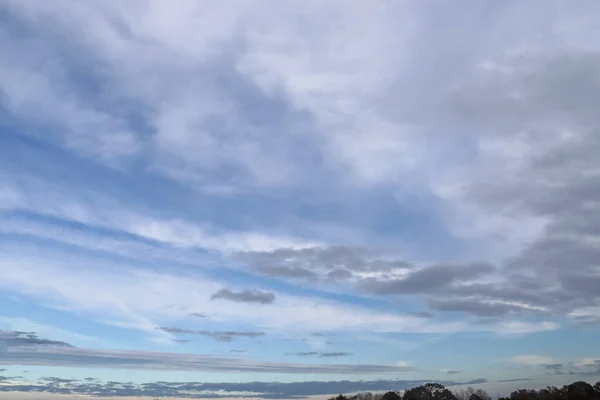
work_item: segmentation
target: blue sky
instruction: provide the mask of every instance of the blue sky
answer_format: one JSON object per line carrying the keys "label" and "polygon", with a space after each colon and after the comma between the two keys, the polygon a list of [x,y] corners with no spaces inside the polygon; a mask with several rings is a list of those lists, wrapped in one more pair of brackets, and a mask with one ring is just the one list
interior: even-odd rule
{"label": "blue sky", "polygon": [[[401,389],[434,379],[450,385],[477,384],[495,394],[522,387],[600,380],[600,236],[598,103],[600,96],[599,6],[595,2],[395,1],[179,1],[176,5],[160,1],[3,1],[0,11],[0,390],[45,391],[58,387],[79,394],[94,380],[99,394],[300,397],[360,390]],[[189,382],[185,389],[172,382]]]}

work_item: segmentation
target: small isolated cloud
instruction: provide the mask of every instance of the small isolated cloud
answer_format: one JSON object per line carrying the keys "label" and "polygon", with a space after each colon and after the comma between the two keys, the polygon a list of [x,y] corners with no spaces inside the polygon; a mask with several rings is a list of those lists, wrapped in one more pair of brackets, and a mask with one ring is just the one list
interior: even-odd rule
{"label": "small isolated cloud", "polygon": [[218,331],[196,330],[185,329],[173,327],[158,327],[157,329],[167,333],[178,334],[184,334],[197,335],[209,337],[215,340],[223,342],[230,342],[238,338],[254,338],[263,336],[266,334],[263,332],[245,331]]}
{"label": "small isolated cloud", "polygon": [[312,351],[310,352],[302,352],[288,353],[288,355],[301,356],[317,356],[322,358],[326,358],[343,357],[353,355],[353,353],[349,352],[316,352]]}
{"label": "small isolated cloud", "polygon": [[319,357],[343,357],[353,355],[353,353],[349,352],[323,352],[325,353],[320,353]]}
{"label": "small isolated cloud", "polygon": [[224,288],[213,294],[210,299],[214,300],[221,299],[236,302],[251,303],[270,304],[274,303],[276,298],[274,293],[265,291],[255,290],[245,290],[237,292]]}
{"label": "small isolated cloud", "polygon": [[191,315],[189,316],[192,316],[198,318],[205,318],[208,316],[202,313],[193,312],[189,314]]}
{"label": "small isolated cloud", "polygon": [[512,362],[523,365],[535,366],[539,366],[547,364],[554,364],[556,361],[551,357],[539,355],[527,354],[517,355],[512,357],[511,360]]}
{"label": "small isolated cloud", "polygon": [[444,372],[449,375],[459,374],[463,372],[459,370],[445,370]]}

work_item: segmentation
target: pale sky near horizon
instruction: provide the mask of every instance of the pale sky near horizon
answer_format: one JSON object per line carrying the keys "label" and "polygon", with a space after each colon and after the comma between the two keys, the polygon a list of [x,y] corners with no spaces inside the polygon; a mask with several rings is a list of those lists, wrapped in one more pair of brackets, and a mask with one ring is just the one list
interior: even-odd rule
{"label": "pale sky near horizon", "polygon": [[0,399],[10,395],[6,391],[106,395],[295,398],[356,391],[402,389],[435,380],[454,388],[471,383],[495,392],[583,380],[600,381],[600,177],[600,5],[597,1],[387,0],[181,0],[170,2],[155,0],[0,0]]}

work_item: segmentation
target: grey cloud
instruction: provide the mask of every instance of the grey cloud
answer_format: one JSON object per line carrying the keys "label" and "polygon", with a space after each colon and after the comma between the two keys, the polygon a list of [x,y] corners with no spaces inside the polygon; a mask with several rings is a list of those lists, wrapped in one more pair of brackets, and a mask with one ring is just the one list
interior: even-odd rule
{"label": "grey cloud", "polygon": [[528,378],[517,378],[513,379],[498,380],[495,382],[504,383],[516,382],[527,381],[531,381],[534,379]]}
{"label": "grey cloud", "polygon": [[591,376],[596,376],[600,375],[600,358],[585,365],[578,364],[573,362],[565,363],[560,363],[544,364],[540,367],[545,370],[547,375],[568,375]]}
{"label": "grey cloud", "polygon": [[353,355],[353,353],[347,352],[324,352],[326,353],[321,353],[320,352],[319,357],[324,357],[328,358],[333,357],[343,357]]}
{"label": "grey cloud", "polygon": [[256,270],[266,275],[276,277],[295,279],[301,279],[311,281],[317,280],[318,277],[317,274],[307,269],[298,267],[278,266],[263,266],[256,268]]}
{"label": "grey cloud", "polygon": [[190,315],[195,317],[198,318],[205,318],[208,316],[206,315],[201,313],[193,312],[194,313],[190,313]]}
{"label": "grey cloud", "polygon": [[564,370],[564,365],[560,363],[557,363],[553,364],[546,364],[542,365],[543,368],[547,370],[552,371],[553,374],[557,375],[561,375],[564,373],[563,368]]}
{"label": "grey cloud", "polygon": [[0,349],[5,348],[28,346],[73,347],[73,346],[65,342],[39,338],[36,333],[32,332],[10,331],[0,331]]}
{"label": "grey cloud", "polygon": [[271,304],[275,302],[275,295],[271,292],[262,291],[256,290],[244,290],[239,292],[235,292],[229,289],[224,288],[217,292],[212,295],[211,297],[213,300],[220,299],[232,301],[237,302],[254,303],[267,304]]}
{"label": "grey cloud", "polygon": [[288,355],[301,356],[317,356],[323,358],[328,358],[341,357],[353,355],[353,353],[347,352],[316,352],[312,351],[310,352],[304,352],[288,353]]}
{"label": "grey cloud", "polygon": [[[485,72],[455,93],[461,114],[473,128],[479,127],[483,140],[516,141],[514,148],[531,149],[523,158],[499,158],[507,162],[483,164],[481,170],[466,187],[459,200],[486,213],[503,216],[526,223],[526,218],[544,218],[547,222],[540,236],[529,242],[521,252],[505,262],[509,271],[503,282],[475,289],[479,297],[521,301],[545,308],[558,315],[565,315],[579,308],[596,306],[600,301],[600,272],[596,269],[600,262],[600,251],[596,243],[600,233],[600,178],[597,173],[600,163],[600,136],[597,129],[600,118],[593,110],[600,99],[600,54],[571,48],[541,50],[497,60],[499,67]],[[595,324],[594,317],[575,320],[579,324]],[[568,140],[562,135],[569,131],[571,136]],[[464,294],[469,295],[469,289],[464,289]],[[518,97],[509,95],[518,92]]]}
{"label": "grey cloud", "polygon": [[[10,344],[10,351],[0,351],[0,364],[9,365],[22,365],[103,368],[136,369],[153,370],[177,370],[231,372],[236,371],[245,372],[339,374],[367,374],[400,373],[412,370],[412,368],[386,365],[352,364],[307,364],[263,361],[197,354],[138,351],[110,350],[104,350],[77,348],[70,346],[57,346],[47,345],[42,340],[41,344],[29,345],[23,345],[16,343]],[[13,332],[3,332],[4,336],[17,335]]]}
{"label": "grey cloud", "polygon": [[173,342],[178,343],[187,343],[191,342],[191,340],[185,339],[172,339]]}
{"label": "grey cloud", "polygon": [[376,294],[381,295],[416,294],[423,293],[435,294],[435,291],[446,288],[457,281],[472,280],[486,274],[492,273],[496,270],[491,264],[485,263],[471,263],[467,264],[455,264],[435,265],[427,267],[411,272],[406,278],[390,280],[368,279],[359,286],[365,291]]}
{"label": "grey cloud", "polygon": [[48,378],[34,383],[23,383],[9,386],[0,385],[0,392],[15,392],[54,393],[103,397],[107,396],[126,397],[162,397],[185,398],[209,398],[234,397],[238,398],[257,397],[272,399],[285,399],[304,398],[309,396],[324,395],[339,393],[354,393],[364,391],[375,391],[404,390],[431,382],[436,382],[448,386],[486,383],[486,379],[479,379],[466,382],[429,380],[404,380],[320,381],[307,381],[286,383],[278,382],[242,382],[238,383],[220,382],[211,383],[193,382],[166,382],[162,381],[137,384],[130,382],[102,382],[95,380],[67,380],[63,381],[59,378]]}
{"label": "grey cloud", "polygon": [[345,280],[349,279],[353,276],[352,272],[346,269],[336,268],[327,273],[327,277],[333,280]]}
{"label": "grey cloud", "polygon": [[457,374],[459,374],[463,371],[457,370],[448,370],[447,369],[446,374],[452,375]]}
{"label": "grey cloud", "polygon": [[572,318],[581,326],[586,327],[593,327],[600,326],[600,316],[592,315],[578,315]]}
{"label": "grey cloud", "polygon": [[434,309],[440,311],[447,311],[462,312],[481,317],[497,317],[512,313],[521,313],[527,310],[517,305],[504,303],[486,303],[478,298],[456,298],[454,299],[433,299],[428,302],[429,306]]}
{"label": "grey cloud", "polygon": [[433,314],[429,312],[420,311],[418,312],[410,312],[407,314],[420,318],[433,318],[434,316]]}
{"label": "grey cloud", "polygon": [[170,333],[179,334],[187,334],[204,336],[209,337],[215,340],[223,342],[230,342],[238,338],[254,338],[263,336],[266,334],[263,332],[233,331],[219,331],[197,330],[184,329],[180,328],[172,327],[158,327],[159,330]]}
{"label": "grey cloud", "polygon": [[283,248],[268,252],[240,252],[233,257],[237,260],[244,263],[258,272],[272,276],[285,278],[302,279],[314,281],[319,280],[323,281],[334,280],[344,281],[355,277],[355,273],[368,272],[377,272],[383,276],[400,270],[404,271],[412,268],[412,265],[404,261],[379,258],[366,250],[358,248],[343,246],[333,246],[329,247],[314,247],[297,250]]}

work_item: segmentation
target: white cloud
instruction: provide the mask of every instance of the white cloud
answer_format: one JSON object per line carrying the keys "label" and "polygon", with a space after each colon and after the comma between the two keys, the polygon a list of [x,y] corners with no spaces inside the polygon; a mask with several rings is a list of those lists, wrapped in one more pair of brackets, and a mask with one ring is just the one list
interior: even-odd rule
{"label": "white cloud", "polygon": [[[94,227],[107,228],[182,248],[198,248],[221,251],[226,253],[247,250],[268,251],[283,247],[302,248],[318,245],[319,242],[300,239],[284,235],[272,235],[265,233],[250,231],[242,232],[228,231],[216,228],[207,223],[193,223],[184,219],[172,218],[167,219],[157,215],[155,210],[148,210],[141,206],[132,204],[125,204],[101,193],[78,190],[72,187],[65,187],[44,183],[35,179],[20,177],[4,177],[0,176],[6,186],[3,191],[9,201],[3,204],[4,210],[24,210],[47,216],[57,217],[67,221],[78,222]],[[40,236],[54,236],[58,233],[64,233],[64,229],[29,222],[9,223],[2,229],[7,232],[12,229],[15,233],[34,233]],[[70,235],[61,240],[69,241],[85,246],[100,248],[106,246],[114,248],[117,244],[115,240],[107,239],[100,243],[90,242],[84,233],[77,236]]]}
{"label": "white cloud", "polygon": [[207,314],[212,321],[224,323],[235,322],[273,331],[350,330],[363,330],[409,332],[451,332],[467,329],[463,323],[442,323],[428,322],[421,319],[376,311],[317,298],[303,298],[277,293],[275,304],[259,307],[243,303],[221,303],[216,308],[210,298],[211,294],[223,287],[221,283],[194,273],[176,275],[164,272],[154,272],[124,265],[106,266],[90,259],[73,256],[43,254],[38,257],[12,254],[5,251],[0,258],[0,268],[3,272],[3,279],[0,284],[6,291],[26,295],[46,306],[68,311],[83,316],[115,325],[155,332],[155,327],[183,320],[192,312]]}
{"label": "white cloud", "polygon": [[537,332],[549,331],[558,329],[560,325],[554,322],[550,321],[535,322],[517,321],[509,321],[502,323],[498,326],[498,332],[502,334],[523,334]]}

